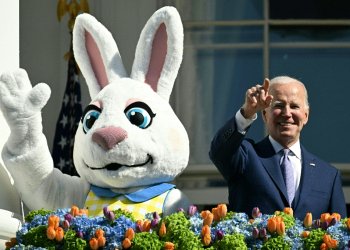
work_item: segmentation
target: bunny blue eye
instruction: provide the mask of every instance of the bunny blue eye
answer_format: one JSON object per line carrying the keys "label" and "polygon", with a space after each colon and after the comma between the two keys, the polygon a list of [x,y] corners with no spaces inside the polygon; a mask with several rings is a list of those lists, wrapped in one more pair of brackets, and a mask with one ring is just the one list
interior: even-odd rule
{"label": "bunny blue eye", "polygon": [[129,121],[134,125],[139,127],[140,128],[144,129],[150,126],[155,115],[152,111],[148,105],[142,102],[137,102],[130,104],[124,111],[124,112]]}
{"label": "bunny blue eye", "polygon": [[83,129],[84,133],[86,133],[91,129],[95,122],[99,117],[101,113],[101,109],[98,107],[94,105],[90,105],[85,109],[81,122],[82,120]]}

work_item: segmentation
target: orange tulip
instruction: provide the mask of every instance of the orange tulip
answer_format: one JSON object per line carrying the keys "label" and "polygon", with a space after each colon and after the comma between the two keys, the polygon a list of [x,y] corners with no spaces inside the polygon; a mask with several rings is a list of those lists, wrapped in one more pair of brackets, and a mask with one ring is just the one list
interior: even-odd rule
{"label": "orange tulip", "polygon": [[159,230],[159,235],[160,237],[164,237],[166,234],[166,227],[164,222],[162,222],[162,223]]}
{"label": "orange tulip", "polygon": [[125,233],[125,238],[127,238],[131,240],[134,238],[135,234],[134,230],[132,228],[128,228]]}
{"label": "orange tulip", "polygon": [[142,225],[142,231],[145,232],[149,232],[151,228],[151,222],[149,220],[145,220]]}
{"label": "orange tulip", "polygon": [[303,222],[305,227],[309,228],[310,227],[312,226],[312,213],[308,212],[308,214],[307,212]]}
{"label": "orange tulip", "polygon": [[101,236],[104,236],[104,231],[100,228],[95,231],[95,235],[97,238]]}
{"label": "orange tulip", "polygon": [[55,237],[56,241],[60,241],[59,242],[63,240],[64,236],[64,232],[63,228],[59,227],[56,229],[56,235]]}
{"label": "orange tulip", "polygon": [[5,242],[5,245],[6,249],[9,249],[13,247],[17,244],[17,242],[16,238],[10,238],[10,241]]}
{"label": "orange tulip", "polygon": [[337,244],[337,240],[331,238],[331,236],[327,234],[326,233],[323,237],[323,241],[327,246],[328,248],[332,248],[332,249],[337,247],[338,243]]}
{"label": "orange tulip", "polygon": [[277,217],[272,217],[268,219],[267,224],[267,228],[270,233],[274,233],[277,229],[277,222],[275,218]]}
{"label": "orange tulip", "polygon": [[289,215],[292,216],[293,216],[293,212],[294,213],[292,208],[288,207],[285,207],[283,211],[284,213]]}
{"label": "orange tulip", "polygon": [[211,241],[211,237],[210,232],[209,234],[205,234],[203,237],[203,244],[206,246],[210,245]]}
{"label": "orange tulip", "polygon": [[215,221],[219,221],[220,219],[220,217],[218,213],[218,209],[219,208],[216,207],[212,208],[213,220]]}
{"label": "orange tulip", "polygon": [[208,214],[212,213],[208,210],[203,210],[200,214],[203,220],[204,219],[208,216]]}
{"label": "orange tulip", "polygon": [[332,213],[331,217],[337,219],[335,220],[340,221],[341,219],[341,215],[338,213]]}
{"label": "orange tulip", "polygon": [[56,231],[53,226],[49,226],[47,229],[46,234],[48,239],[52,240],[55,239],[56,235]]}
{"label": "orange tulip", "polygon": [[165,250],[174,250],[175,249],[175,245],[171,242],[165,242],[164,247]]}
{"label": "orange tulip", "polygon": [[278,235],[282,236],[283,235],[285,234],[285,223],[283,221],[279,221],[278,223],[277,221],[277,231]]}
{"label": "orange tulip", "polygon": [[222,219],[227,215],[227,208],[226,204],[220,204],[217,206],[218,210],[218,214],[221,220]]}
{"label": "orange tulip", "polygon": [[88,209],[79,209],[79,213],[78,213],[81,217],[81,215],[85,215],[88,216]]}
{"label": "orange tulip", "polygon": [[328,250],[329,249],[325,243],[322,243],[320,247],[320,250]]}
{"label": "orange tulip", "polygon": [[90,248],[93,250],[97,250],[99,248],[98,241],[96,238],[91,238],[89,242]]}
{"label": "orange tulip", "polygon": [[122,243],[122,245],[123,249],[127,249],[131,247],[131,243],[130,239],[126,238],[125,238]]}
{"label": "orange tulip", "polygon": [[209,225],[210,226],[212,224],[214,216],[212,213],[209,213],[206,218],[203,219],[203,225]]}
{"label": "orange tulip", "polygon": [[350,218],[347,218],[346,223],[347,229],[350,230]]}
{"label": "orange tulip", "polygon": [[71,207],[70,214],[75,217],[76,216],[79,214],[79,208],[76,206],[74,205]]}
{"label": "orange tulip", "polygon": [[329,213],[325,213],[321,214],[320,220],[321,222],[325,222],[329,220],[327,219],[331,216],[330,215]]}
{"label": "orange tulip", "polygon": [[308,231],[303,231],[301,235],[301,237],[306,238],[310,235],[310,232]]}
{"label": "orange tulip", "polygon": [[203,236],[207,234],[210,234],[210,227],[208,225],[204,225],[202,228],[201,235],[202,233],[202,237]]}
{"label": "orange tulip", "polygon": [[59,225],[59,221],[60,221],[59,217],[55,215],[51,215],[48,219],[48,225],[49,227],[53,227],[55,230]]}
{"label": "orange tulip", "polygon": [[104,236],[100,236],[97,238],[98,244],[99,247],[104,247],[106,243],[106,238]]}

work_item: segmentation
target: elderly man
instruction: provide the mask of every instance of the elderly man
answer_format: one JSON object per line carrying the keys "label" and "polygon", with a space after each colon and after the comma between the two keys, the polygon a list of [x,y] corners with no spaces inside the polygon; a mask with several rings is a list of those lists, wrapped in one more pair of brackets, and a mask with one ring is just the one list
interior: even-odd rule
{"label": "elderly man", "polygon": [[[263,85],[256,85],[247,90],[243,106],[217,133],[212,142],[209,156],[226,180],[229,188],[229,210],[251,214],[253,208],[258,206],[262,213],[270,214],[288,207],[293,208],[295,217],[303,219],[307,212],[311,212],[314,218],[319,218],[322,213],[338,212],[342,217],[346,217],[346,207],[339,170],[307,151],[300,142],[300,134],[303,128],[307,124],[309,117],[309,107],[307,91],[303,83],[293,78],[285,76],[279,76],[271,80],[265,79]],[[246,134],[260,111],[269,134],[262,141],[256,142],[246,138]]]}

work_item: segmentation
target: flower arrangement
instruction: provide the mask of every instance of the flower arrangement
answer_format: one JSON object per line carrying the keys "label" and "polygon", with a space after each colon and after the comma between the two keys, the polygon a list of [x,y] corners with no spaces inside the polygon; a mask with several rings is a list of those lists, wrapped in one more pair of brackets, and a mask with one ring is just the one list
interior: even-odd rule
{"label": "flower arrangement", "polygon": [[16,237],[6,244],[7,249],[148,249],[163,249],[167,250],[178,249],[283,249],[350,249],[350,218],[342,218],[336,213],[331,214],[325,213],[319,218],[313,220],[311,213],[307,213],[303,221],[294,218],[292,208],[286,208],[282,211],[276,211],[273,215],[262,214],[258,208],[254,208],[250,218],[246,213],[227,212],[226,204],[220,204],[211,211],[207,210],[199,212],[196,206],[190,206],[188,211],[181,210],[170,215],[162,217],[158,213],[147,214],[143,220],[135,220],[130,212],[119,210],[111,211],[104,207],[104,216],[94,217],[88,217],[88,211],[74,206],[69,209],[59,209],[55,211],[43,210],[33,211],[26,216],[26,222],[17,233]]}

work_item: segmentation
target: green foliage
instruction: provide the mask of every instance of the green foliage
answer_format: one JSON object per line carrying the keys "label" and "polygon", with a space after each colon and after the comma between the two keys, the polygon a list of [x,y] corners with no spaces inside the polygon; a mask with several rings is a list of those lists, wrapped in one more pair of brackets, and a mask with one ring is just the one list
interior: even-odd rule
{"label": "green foliage", "polygon": [[263,245],[262,250],[290,250],[291,248],[291,247],[290,243],[286,242],[283,236],[279,236],[275,237],[270,237]]}
{"label": "green foliage", "polygon": [[122,209],[116,209],[118,210],[113,210],[113,212],[115,216],[115,218],[118,218],[123,215],[128,218],[132,220],[134,223],[136,220],[133,215],[132,212],[127,211]]}
{"label": "green foliage", "polygon": [[23,244],[26,245],[31,245],[37,247],[43,247],[48,248],[53,247],[54,250],[57,243],[53,240],[48,239],[46,235],[47,226],[42,226],[44,225],[34,228],[30,229],[28,233],[24,235],[23,236]]}
{"label": "green foliage", "polygon": [[320,228],[317,229],[313,230],[312,230],[309,235],[308,237],[304,238],[304,249],[309,250],[318,250],[323,242],[323,237],[325,233],[325,231]]}
{"label": "green foliage", "polygon": [[164,241],[168,241],[174,243],[177,249],[202,249],[202,245],[201,241],[198,236],[195,235],[190,229],[190,223],[183,212],[178,212],[165,217],[163,220],[165,224],[167,229],[167,233],[165,237],[164,236]]}
{"label": "green foliage", "polygon": [[295,224],[295,218],[292,216],[283,212],[281,212],[277,215],[281,217],[282,217],[285,224],[285,228],[286,230],[294,226]]}
{"label": "green foliage", "polygon": [[25,217],[25,221],[30,223],[36,215],[45,216],[45,215],[53,213],[55,211],[43,209],[39,209],[41,210],[30,211]]}
{"label": "green foliage", "polygon": [[213,249],[222,250],[246,250],[248,249],[246,244],[244,236],[241,234],[234,234],[230,235],[225,235],[225,237],[223,239],[216,242],[215,243],[213,247]]}
{"label": "green foliage", "polygon": [[136,250],[159,250],[163,249],[163,247],[164,243],[160,241],[157,234],[153,233],[146,232],[143,232],[135,234],[135,237],[132,241],[132,245],[131,249]]}
{"label": "green foliage", "polygon": [[86,248],[87,246],[87,242],[84,240],[76,236],[76,232],[73,230],[69,229],[65,234],[64,239],[64,249],[67,250],[82,250]]}

